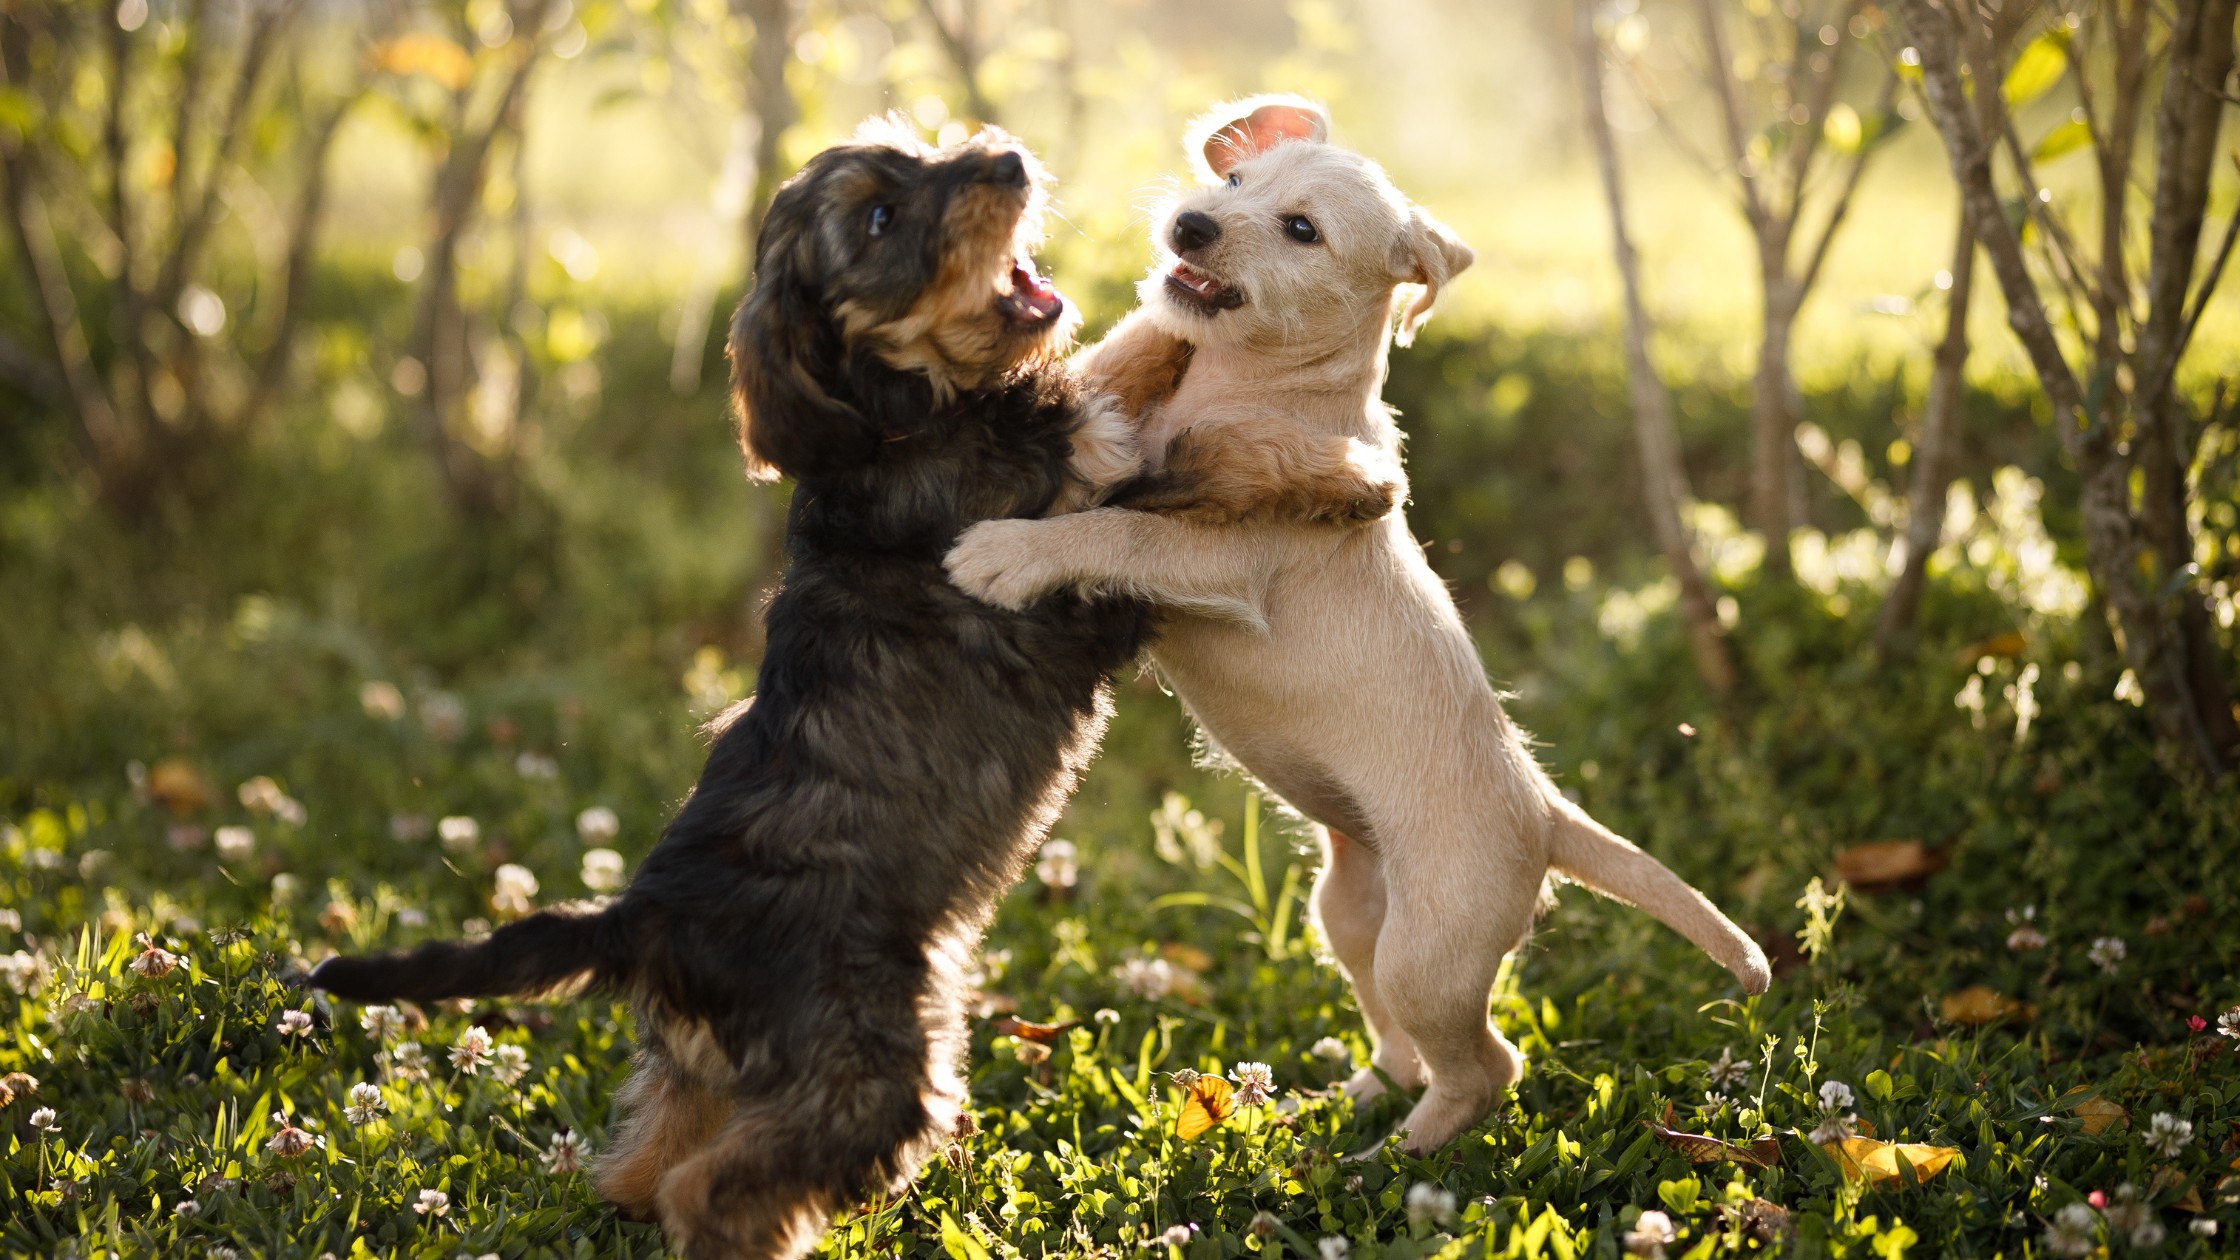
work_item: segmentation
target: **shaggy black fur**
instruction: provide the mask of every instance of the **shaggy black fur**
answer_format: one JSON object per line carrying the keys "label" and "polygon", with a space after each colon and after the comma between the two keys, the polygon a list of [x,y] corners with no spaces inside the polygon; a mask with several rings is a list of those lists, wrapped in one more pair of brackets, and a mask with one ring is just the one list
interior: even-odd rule
{"label": "shaggy black fur", "polygon": [[[1081,398],[1031,326],[986,353],[1011,375],[940,403],[926,373],[890,367],[876,332],[849,332],[834,314],[844,301],[878,321],[902,320],[955,268],[959,237],[1011,229],[1032,207],[1000,136],[935,153],[900,143],[860,143],[823,153],[777,195],[758,246],[757,284],[734,321],[732,348],[749,456],[797,478],[782,589],[767,609],[768,642],[753,697],[724,715],[699,784],[625,891],[607,907],[541,912],[472,943],[435,943],[403,955],[328,959],[312,976],[314,986],[358,1001],[531,993],[584,981],[634,998],[643,1047],[622,1130],[602,1165],[601,1187],[630,1210],[658,1213],[690,1255],[791,1255],[813,1243],[829,1212],[869,1188],[907,1181],[955,1115],[963,979],[997,895],[1017,878],[1094,749],[1109,711],[1107,677],[1145,642],[1149,614],[1133,602],[1058,595],[1019,615],[976,602],[947,583],[941,558],[965,526],[986,518],[1041,515],[1064,489]],[[863,225],[883,205],[887,228],[874,236]]]}

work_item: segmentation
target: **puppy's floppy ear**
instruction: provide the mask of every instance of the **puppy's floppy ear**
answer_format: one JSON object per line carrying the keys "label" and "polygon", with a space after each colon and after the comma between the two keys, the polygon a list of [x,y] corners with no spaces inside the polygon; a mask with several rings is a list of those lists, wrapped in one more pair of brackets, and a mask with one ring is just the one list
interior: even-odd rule
{"label": "puppy's floppy ear", "polygon": [[1330,119],[1322,106],[1304,98],[1290,95],[1255,96],[1218,108],[1198,118],[1185,131],[1185,145],[1192,150],[1204,173],[1216,181],[1224,178],[1235,165],[1286,141],[1327,142]]}
{"label": "puppy's floppy ear", "polygon": [[1444,225],[1418,208],[1410,210],[1409,221],[1392,249],[1395,281],[1423,287],[1401,317],[1396,336],[1397,345],[1410,345],[1418,329],[1428,319],[1442,287],[1474,263],[1474,252]]}
{"label": "puppy's floppy ear", "polygon": [[728,346],[742,447],[749,476],[764,481],[787,475],[800,479],[831,472],[871,457],[879,439],[869,420],[853,407],[831,396],[828,384],[841,378],[846,347],[820,299],[821,271],[813,210],[802,206],[810,197],[797,180],[775,199],[758,241],[755,285],[734,315]]}

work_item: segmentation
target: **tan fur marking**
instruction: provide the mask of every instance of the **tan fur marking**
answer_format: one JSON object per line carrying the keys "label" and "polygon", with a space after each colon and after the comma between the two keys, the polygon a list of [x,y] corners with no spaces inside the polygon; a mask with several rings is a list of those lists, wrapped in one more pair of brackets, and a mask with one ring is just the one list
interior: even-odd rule
{"label": "tan fur marking", "polygon": [[608,1148],[595,1162],[592,1182],[601,1195],[635,1218],[648,1220],[656,1218],[658,1191],[663,1177],[711,1140],[733,1109],[729,1096],[694,1083],[657,1051],[641,1051],[626,1084],[614,1096],[614,1107],[622,1119]]}
{"label": "tan fur marking", "polygon": [[1173,493],[1148,496],[1129,505],[1205,522],[1227,522],[1262,519],[1360,523],[1387,515],[1405,498],[1407,481],[1395,456],[1356,438],[1303,432],[1290,417],[1268,416],[1185,431],[1169,451],[1164,470]]}

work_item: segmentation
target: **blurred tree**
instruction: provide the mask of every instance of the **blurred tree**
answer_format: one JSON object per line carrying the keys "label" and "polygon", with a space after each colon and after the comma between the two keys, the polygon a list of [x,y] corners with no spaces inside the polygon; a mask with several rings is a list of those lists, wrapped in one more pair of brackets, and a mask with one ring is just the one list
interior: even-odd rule
{"label": "blurred tree", "polygon": [[[1665,95],[1655,90],[1653,69],[1638,57],[1630,62],[1674,145],[1719,179],[1731,180],[1757,251],[1762,323],[1754,376],[1751,477],[1747,520],[1765,537],[1768,570],[1785,576],[1790,570],[1787,533],[1802,522],[1802,484],[1791,480],[1799,462],[1795,441],[1799,415],[1790,351],[1795,320],[1818,277],[1870,158],[1894,129],[1895,76],[1878,69],[1873,98],[1863,109],[1843,100],[1845,53],[1874,37],[1880,10],[1863,0],[1840,0],[1815,6],[1804,0],[1754,0],[1742,7],[1747,31],[1741,46],[1729,38],[1725,0],[1696,0],[1703,55],[1698,71],[1716,106],[1718,160],[1688,134]],[[1636,51],[1646,43],[1620,30],[1619,52]],[[1819,220],[1816,234],[1804,231],[1808,210]]]}
{"label": "blurred tree", "polygon": [[975,124],[999,122],[997,108],[987,92],[982,71],[987,52],[980,0],[920,0],[920,8],[940,47],[956,73],[965,101],[967,120]]}
{"label": "blurred tree", "polygon": [[[2240,730],[2205,594],[2205,568],[2221,558],[2197,552],[2191,501],[2202,426],[2174,379],[2240,229],[2238,213],[2196,286],[2211,170],[2235,60],[2235,0],[2175,0],[2167,9],[2145,0],[2054,11],[2035,23],[2038,5],[2018,0],[1994,7],[1972,0],[1901,0],[1905,23],[1916,45],[1924,93],[2019,338],[2053,407],[2054,425],[2081,478],[2080,514],[2088,566],[2167,760],[2178,772],[2222,775],[2240,758]],[[2035,174],[2033,165],[2088,146],[2098,160],[2102,246],[2096,261],[2079,248]],[[2063,81],[2072,86],[2082,117],[2063,120],[2031,147],[2021,140],[2014,112]],[[2135,182],[2147,186],[2147,256],[2144,276],[2127,257]],[[2150,154],[2137,144],[2147,78],[2158,62],[2163,73]],[[2005,46],[2032,26],[2041,28],[2000,73]],[[2003,153],[2014,200],[2002,198],[1996,160]],[[2056,320],[2075,336],[2072,350]]]}
{"label": "blurred tree", "polygon": [[744,218],[745,257],[751,269],[762,220],[779,184],[790,172],[784,158],[783,140],[785,132],[800,120],[800,109],[786,80],[786,70],[791,61],[794,27],[799,15],[799,0],[732,0],[733,11],[753,24],[753,41],[745,64],[746,97],[755,125],[753,180]]}
{"label": "blurred tree", "polygon": [[1965,205],[1960,209],[1950,268],[1945,329],[1933,355],[1929,385],[1912,444],[1910,479],[1903,539],[1904,567],[1883,602],[1875,632],[1879,649],[1886,654],[1911,628],[1926,579],[1929,559],[1940,543],[1947,495],[1952,481],[1952,451],[1965,386],[1964,372],[1969,352],[1968,321],[1977,238],[1973,221]]}
{"label": "blurred tree", "polygon": [[[27,2],[0,7],[0,171],[11,241],[29,285],[43,355],[14,344],[0,364],[66,407],[105,504],[126,517],[142,516],[194,469],[215,439],[245,430],[270,408],[288,373],[326,192],[326,159],[340,124],[366,89],[353,61],[335,85],[323,84],[313,45],[348,25],[328,16],[314,32],[297,32],[301,0],[262,3],[189,0],[166,21],[153,22],[147,0],[125,0],[113,7]],[[220,229],[230,221],[247,237],[250,254],[270,261],[251,287],[221,282]],[[297,186],[285,217],[265,212],[294,172]],[[395,19],[395,5],[378,4],[365,13],[375,27]]]}
{"label": "blurred tree", "polygon": [[1697,671],[1713,693],[1723,697],[1732,691],[1736,673],[1724,641],[1711,588],[1695,559],[1690,533],[1682,520],[1681,508],[1692,496],[1681,454],[1671,397],[1649,354],[1650,325],[1641,294],[1638,259],[1627,229],[1624,189],[1613,136],[1604,102],[1603,47],[1595,25],[1593,0],[1574,0],[1574,36],[1586,122],[1596,153],[1611,220],[1614,251],[1623,286],[1627,365],[1642,472],[1644,504],[1657,542],[1680,585],[1680,602]]}

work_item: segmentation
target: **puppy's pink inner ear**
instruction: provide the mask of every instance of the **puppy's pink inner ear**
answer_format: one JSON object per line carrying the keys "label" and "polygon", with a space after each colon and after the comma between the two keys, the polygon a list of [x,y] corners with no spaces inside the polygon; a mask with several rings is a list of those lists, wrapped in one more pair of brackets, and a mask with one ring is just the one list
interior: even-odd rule
{"label": "puppy's pink inner ear", "polygon": [[1206,140],[1203,153],[1208,165],[1217,176],[1226,176],[1234,166],[1285,141],[1323,142],[1327,136],[1327,127],[1320,113],[1287,105],[1266,105],[1220,129]]}

